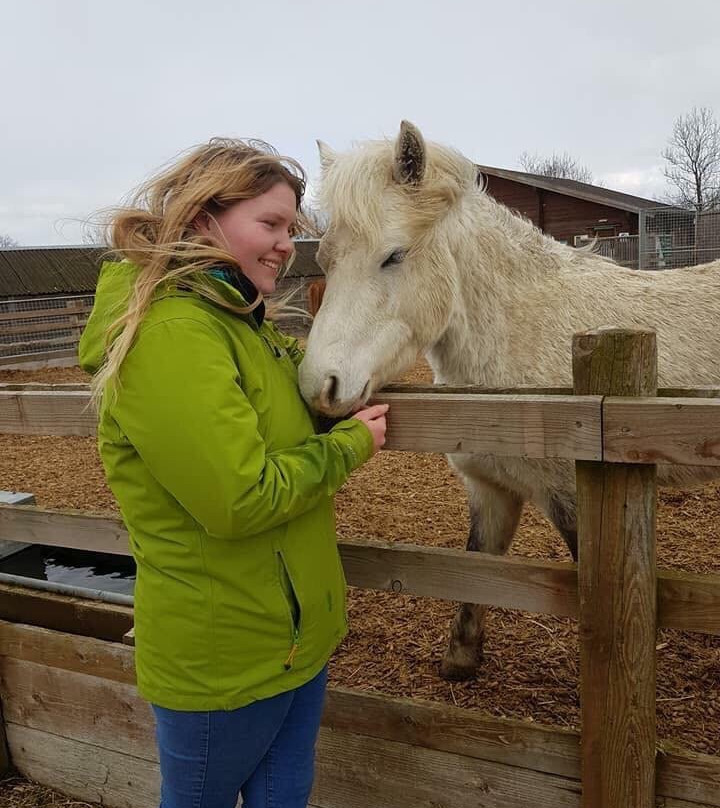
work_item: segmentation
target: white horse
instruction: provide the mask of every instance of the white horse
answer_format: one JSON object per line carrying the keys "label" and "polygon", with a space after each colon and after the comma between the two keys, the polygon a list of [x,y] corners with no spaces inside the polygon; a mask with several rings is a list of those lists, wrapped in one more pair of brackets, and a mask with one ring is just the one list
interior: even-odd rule
{"label": "white horse", "polygon": [[[301,393],[314,408],[328,415],[342,415],[369,399],[373,392],[411,366],[420,352],[425,353],[437,384],[496,386],[571,386],[571,341],[573,333],[603,325],[652,328],[657,330],[660,385],[670,386],[720,385],[720,263],[652,273],[624,269],[598,254],[562,245],[488,196],[478,184],[476,165],[451,149],[425,142],[417,128],[404,121],[396,142],[369,142],[347,153],[336,153],[320,142],[322,173],[320,199],[331,218],[316,257],[328,277],[324,300],[312,327],[300,373]],[[464,454],[448,457],[468,489],[470,512],[469,549],[504,555],[511,543],[525,501],[533,501],[549,517],[577,557],[574,463]],[[448,679],[474,676],[481,655],[486,607],[464,604],[457,613],[441,671]],[[711,468],[663,467],[658,468],[658,480],[665,484],[683,484],[715,476]]]}

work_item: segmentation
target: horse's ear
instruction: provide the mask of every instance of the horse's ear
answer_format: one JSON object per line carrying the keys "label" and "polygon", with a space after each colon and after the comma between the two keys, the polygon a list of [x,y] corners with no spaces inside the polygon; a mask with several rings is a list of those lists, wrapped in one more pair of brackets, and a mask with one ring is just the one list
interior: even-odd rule
{"label": "horse's ear", "polygon": [[329,146],[321,140],[316,140],[322,170],[327,170],[332,165],[336,158],[336,152]]}
{"label": "horse's ear", "polygon": [[422,180],[425,172],[426,162],[426,149],[423,137],[417,127],[404,119],[401,123],[400,132],[395,147],[393,174],[397,182],[403,184],[418,185]]}

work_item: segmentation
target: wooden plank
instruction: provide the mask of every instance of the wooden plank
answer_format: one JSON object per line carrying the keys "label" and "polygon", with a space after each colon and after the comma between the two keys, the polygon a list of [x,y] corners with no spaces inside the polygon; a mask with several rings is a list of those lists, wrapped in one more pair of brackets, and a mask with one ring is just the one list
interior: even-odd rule
{"label": "wooden plank", "polygon": [[[348,583],[353,586],[384,591],[393,591],[457,601],[475,602],[561,616],[577,617],[577,573],[575,564],[511,557],[501,557],[452,549],[340,540],[339,547]],[[0,505],[0,540],[32,543],[129,555],[129,540],[121,520],[78,512]],[[658,619],[660,627],[720,635],[720,575],[703,575],[660,568],[658,572]]]}
{"label": "wooden plank", "polygon": [[5,706],[6,722],[54,734],[110,751],[131,753],[133,756],[156,762],[157,756],[154,734],[154,721],[150,705],[139,696],[135,686],[9,657],[0,657],[0,695]]}
{"label": "wooden plank", "polygon": [[658,608],[658,626],[662,627],[716,635],[720,635],[720,575],[682,572],[669,569],[659,569],[657,594]]}
{"label": "wooden plank", "polygon": [[[601,399],[597,397],[474,396],[468,395],[447,396],[432,394],[380,394],[376,400],[390,402],[393,410],[385,448],[406,451],[451,452],[477,452],[537,458],[554,457],[597,459],[601,458]],[[0,392],[0,432],[23,434],[91,435],[96,431],[95,415],[89,407],[89,393],[75,392]]]}
{"label": "wooden plank", "polygon": [[72,597],[34,589],[0,583],[0,620],[30,624],[69,633],[90,636],[112,641],[119,641],[133,624],[133,615],[132,608],[100,601]]}
{"label": "wooden plank", "polygon": [[89,550],[126,556],[130,556],[129,537],[126,529],[121,519],[89,514],[79,511],[46,510],[30,506],[0,506],[0,540],[12,540],[13,536],[23,535],[28,537],[24,542],[49,546]]}
{"label": "wooden plank", "polygon": [[43,333],[64,330],[76,330],[79,339],[79,329],[83,329],[86,324],[87,320],[80,320],[76,317],[72,316],[73,322],[67,322],[68,318],[66,315],[65,321],[51,322],[44,322],[29,324],[18,325],[10,327],[3,326],[1,332],[3,337],[10,335],[39,333]]}
{"label": "wooden plank", "polygon": [[22,311],[0,312],[0,323],[11,322],[19,320],[31,320],[40,318],[45,319],[52,317],[65,317],[89,314],[92,310],[92,305],[81,301],[78,305],[62,307],[52,307],[48,308]]}
{"label": "wooden plank", "polygon": [[[656,516],[656,466],[576,462],[579,563],[578,570],[580,660],[581,728],[582,808],[652,808],[655,804],[656,706],[655,702],[656,588],[655,520]],[[655,332],[607,328],[575,335],[573,342],[573,378],[577,394],[655,395],[657,387],[657,357]]]}
{"label": "wooden plank", "polygon": [[374,401],[390,404],[392,415],[389,421],[386,448],[400,451],[464,453],[474,452],[534,458],[567,458],[600,459],[599,445],[601,425],[599,417],[600,398],[596,397],[553,396],[477,395],[410,394],[378,393]]}
{"label": "wooden plank", "polygon": [[67,672],[75,672],[101,679],[129,685],[135,685],[134,650],[126,645],[89,636],[74,635],[37,626],[0,620],[0,657],[11,658],[46,665]]}
{"label": "wooden plank", "polygon": [[[558,808],[580,805],[579,783],[574,780],[501,764],[474,760],[466,757],[446,754],[385,740],[371,739],[358,734],[336,732],[331,734],[323,727],[320,734],[313,804],[327,808],[405,808],[409,805],[430,808]],[[718,797],[715,791],[712,802],[694,802],[660,795],[657,805],[666,808],[714,808]],[[623,808],[637,808],[629,803]]]}
{"label": "wooden plank", "polygon": [[85,383],[54,383],[34,382],[22,383],[0,382],[0,392],[39,392],[43,391],[48,392],[89,391],[89,385]]}
{"label": "wooden plank", "polygon": [[91,408],[89,393],[80,391],[69,391],[60,393],[41,391],[39,392],[0,392],[0,433],[40,435],[66,435],[89,436],[96,434],[97,416]]}
{"label": "wooden plank", "polygon": [[670,387],[658,388],[657,397],[685,398],[720,398],[720,388],[712,386],[701,386],[693,388]]}
{"label": "wooden plank", "polygon": [[81,800],[100,804],[113,808],[156,808],[159,803],[160,783],[159,765],[128,754],[113,752],[56,735],[9,723],[7,729],[9,747],[14,766],[25,777]]}
{"label": "wooden plank", "polygon": [[579,804],[579,783],[566,778],[420,747],[323,728],[319,735],[315,785],[312,802],[323,808],[431,808],[576,808]]}
{"label": "wooden plank", "polygon": [[39,352],[34,351],[30,353],[18,354],[7,356],[0,356],[0,369],[33,369],[56,366],[69,367],[78,365],[77,347],[71,349]]}
{"label": "wooden plank", "polygon": [[[427,393],[450,394],[464,393],[469,394],[494,394],[551,396],[573,396],[573,386],[552,386],[548,387],[519,385],[514,387],[489,387],[478,385],[451,385],[427,383],[391,383],[382,388],[383,393],[412,393],[423,394]],[[706,386],[691,388],[669,387],[658,388],[657,397],[689,398],[720,398],[720,387]]]}
{"label": "wooden plank", "polygon": [[720,757],[687,751],[665,752],[661,746],[656,761],[656,796],[690,803],[715,808],[720,804]]}
{"label": "wooden plank", "polygon": [[51,338],[26,340],[9,343],[0,343],[0,350],[3,354],[12,355],[20,348],[37,349],[37,350],[50,349],[54,346],[58,346],[63,345],[69,342],[78,342],[79,335],[75,336],[64,336]]}
{"label": "wooden plank", "polygon": [[362,692],[343,688],[331,687],[328,691],[322,724],[331,730],[391,740],[402,743],[563,776],[578,780],[580,775],[579,750],[579,733],[565,729],[539,725],[525,721],[496,718],[478,711],[413,699],[392,697],[383,694]]}
{"label": "wooden plank", "polygon": [[[386,448],[404,451],[451,452],[474,452],[538,458],[561,457],[583,459],[600,459],[600,398],[522,395],[473,395],[438,393],[379,393],[375,400],[391,403],[393,413]],[[621,398],[607,398],[602,405],[605,420],[604,459],[608,462],[666,462],[690,465],[720,465],[720,399],[642,399],[636,402]],[[66,390],[0,390],[0,432],[21,434],[92,435],[96,430],[96,416],[90,408],[87,388]]]}
{"label": "wooden plank", "polygon": [[[427,383],[393,383],[382,388],[382,393],[407,393],[422,394],[433,393],[449,395],[460,393],[484,395],[493,394],[524,395],[543,396],[547,395],[562,396],[573,396],[573,387],[545,387],[525,386],[493,388],[475,385],[465,385],[457,386]],[[61,392],[68,390],[89,390],[89,383],[45,383],[41,382],[11,383],[0,382],[0,390],[27,391],[47,390]],[[696,388],[658,388],[658,397],[695,398],[720,398],[720,387],[698,387]]]}
{"label": "wooden plank", "polygon": [[645,463],[672,463],[685,465],[714,466],[720,465],[720,399],[708,399],[676,398],[671,401],[652,398],[636,399],[614,397],[606,398],[603,407],[604,429],[604,459],[610,462]]}
{"label": "wooden plank", "polygon": [[340,542],[339,547],[348,584],[364,588],[431,597],[448,600],[484,604],[564,616],[575,616],[577,611],[576,585],[577,573],[575,564],[508,557],[444,548],[433,548],[399,544],[383,545],[366,543]]}
{"label": "wooden plank", "polygon": [[[9,705],[7,720],[121,753],[131,747],[134,755],[155,760],[150,710],[132,686],[132,650],[116,644],[34,628],[0,623],[0,693]],[[571,731],[497,718],[473,711],[442,705],[330,687],[322,724],[328,731],[352,734],[445,752],[577,780],[579,773],[579,735]],[[695,753],[672,752],[659,757],[657,795],[692,800],[714,807],[720,805],[720,759]]]}

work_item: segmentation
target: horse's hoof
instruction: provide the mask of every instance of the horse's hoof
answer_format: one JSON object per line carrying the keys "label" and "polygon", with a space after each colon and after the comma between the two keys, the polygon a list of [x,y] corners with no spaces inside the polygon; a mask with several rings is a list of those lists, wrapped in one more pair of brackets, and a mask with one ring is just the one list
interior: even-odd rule
{"label": "horse's hoof", "polygon": [[459,662],[443,659],[440,668],[440,674],[443,679],[451,681],[465,681],[475,678],[477,674],[479,665],[478,661],[472,662]]}

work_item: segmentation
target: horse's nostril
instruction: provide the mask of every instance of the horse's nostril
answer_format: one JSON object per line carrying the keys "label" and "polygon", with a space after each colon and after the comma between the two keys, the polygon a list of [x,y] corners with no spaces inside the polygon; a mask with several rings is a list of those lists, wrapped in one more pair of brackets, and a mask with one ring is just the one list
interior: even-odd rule
{"label": "horse's nostril", "polygon": [[320,399],[327,406],[332,404],[336,401],[338,392],[339,382],[337,377],[333,375],[326,377]]}

